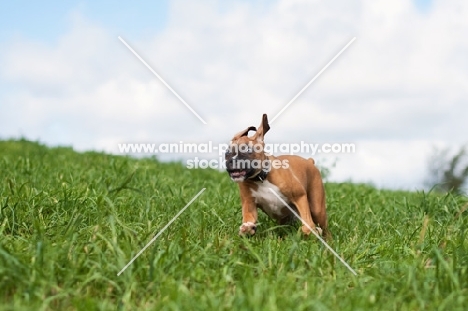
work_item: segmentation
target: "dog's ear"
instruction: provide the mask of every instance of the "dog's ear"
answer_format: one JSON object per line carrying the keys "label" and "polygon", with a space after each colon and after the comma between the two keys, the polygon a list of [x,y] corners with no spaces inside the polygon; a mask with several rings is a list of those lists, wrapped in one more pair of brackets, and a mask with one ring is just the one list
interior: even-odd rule
{"label": "dog's ear", "polygon": [[264,138],[264,135],[267,133],[270,128],[268,121],[267,114],[263,114],[261,123],[254,137],[256,140],[261,141],[263,142]]}
{"label": "dog's ear", "polygon": [[256,131],[256,128],[253,126],[251,126],[246,129],[238,133],[233,137],[232,141],[234,141],[244,136],[247,136],[250,130],[251,131]]}

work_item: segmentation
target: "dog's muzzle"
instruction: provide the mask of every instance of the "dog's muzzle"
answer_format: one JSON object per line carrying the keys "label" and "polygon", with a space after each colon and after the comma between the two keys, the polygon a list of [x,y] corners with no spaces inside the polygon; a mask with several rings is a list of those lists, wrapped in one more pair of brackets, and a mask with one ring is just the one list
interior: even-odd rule
{"label": "dog's muzzle", "polygon": [[232,180],[237,182],[242,181],[246,179],[255,174],[256,169],[252,167],[250,158],[246,156],[241,154],[237,154],[233,155],[230,153],[226,153],[225,160],[226,165],[226,169]]}

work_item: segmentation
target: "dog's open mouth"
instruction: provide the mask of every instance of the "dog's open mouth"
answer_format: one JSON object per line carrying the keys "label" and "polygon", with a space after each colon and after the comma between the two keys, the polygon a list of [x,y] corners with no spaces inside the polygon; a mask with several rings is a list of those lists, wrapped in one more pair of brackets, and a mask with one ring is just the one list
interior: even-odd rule
{"label": "dog's open mouth", "polygon": [[247,174],[247,171],[245,170],[236,169],[234,170],[230,170],[229,173],[230,177],[233,179],[245,178]]}

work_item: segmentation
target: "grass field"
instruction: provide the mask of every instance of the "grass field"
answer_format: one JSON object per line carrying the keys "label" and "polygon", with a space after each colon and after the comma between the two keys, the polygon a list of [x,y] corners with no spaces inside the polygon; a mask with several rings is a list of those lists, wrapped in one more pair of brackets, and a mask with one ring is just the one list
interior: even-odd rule
{"label": "grass field", "polygon": [[[240,201],[236,185],[230,181],[227,174],[211,170],[189,170],[179,163],[161,163],[154,159],[136,159],[99,153],[76,153],[70,148],[50,148],[28,141],[2,141],[0,145],[0,310],[468,310],[468,212],[462,212],[468,201],[467,197],[439,196],[433,194],[379,190],[367,185],[327,183],[326,188],[330,227],[334,237],[330,244],[359,274],[355,277],[314,237],[302,237],[299,226],[279,227],[262,213],[256,237],[240,238],[237,234],[241,219]],[[169,222],[202,188],[207,190],[119,277],[118,272]]]}

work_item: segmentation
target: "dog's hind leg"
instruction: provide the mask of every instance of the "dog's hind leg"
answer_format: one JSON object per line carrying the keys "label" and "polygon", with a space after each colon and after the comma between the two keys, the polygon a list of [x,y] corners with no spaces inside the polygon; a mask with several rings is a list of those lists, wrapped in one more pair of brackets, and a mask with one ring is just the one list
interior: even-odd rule
{"label": "dog's hind leg", "polygon": [[317,229],[311,216],[311,211],[310,211],[307,197],[304,193],[304,195],[299,197],[295,200],[292,203],[296,206],[299,213],[299,215],[304,222],[302,226],[302,230],[304,234],[308,235],[312,232],[311,231],[310,229],[315,230],[318,234],[321,231],[317,230]]}
{"label": "dog's hind leg", "polygon": [[326,209],[325,197],[325,193],[323,184],[320,172],[316,166],[312,162],[309,168],[309,180],[307,192],[307,196],[310,210],[314,223],[321,228],[323,232],[323,236],[326,238],[331,238],[331,234],[328,228],[328,223]]}

